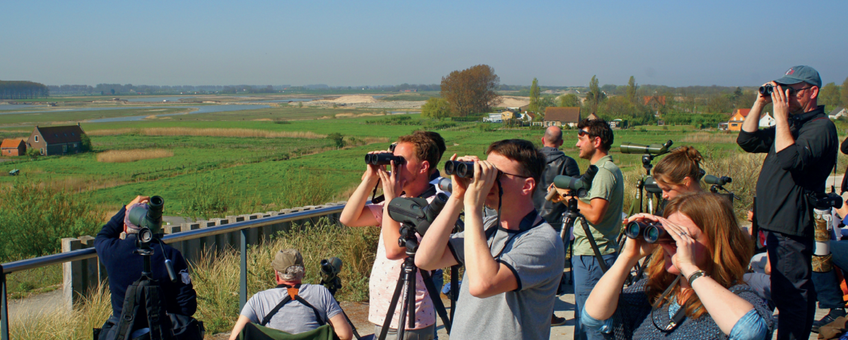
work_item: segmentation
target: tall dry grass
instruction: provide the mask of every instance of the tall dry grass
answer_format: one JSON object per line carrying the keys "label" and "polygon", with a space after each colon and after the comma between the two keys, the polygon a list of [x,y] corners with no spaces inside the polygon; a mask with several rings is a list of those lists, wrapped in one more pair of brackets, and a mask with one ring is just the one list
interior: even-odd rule
{"label": "tall dry grass", "polygon": [[116,163],[122,163],[148,159],[172,157],[174,155],[172,151],[163,149],[132,149],[128,150],[111,150],[103,152],[97,154],[97,162]]}
{"label": "tall dry grass", "polygon": [[47,310],[34,316],[11,317],[9,326],[11,339],[31,340],[29,339],[92,339],[92,329],[101,327],[105,321],[111,314],[111,295],[104,283],[88,294],[86,298],[71,311],[55,306],[46,306]]}
{"label": "tall dry grass", "polygon": [[739,133],[723,133],[697,132],[692,133],[688,133],[680,142],[680,144],[697,145],[722,144],[735,144]]}
{"label": "tall dry grass", "polygon": [[173,127],[161,127],[159,128],[134,128],[112,129],[94,130],[86,133],[91,136],[121,135],[128,134],[155,136],[195,136],[218,137],[262,138],[298,138],[315,139],[324,138],[327,136],[308,131],[272,131],[253,129],[245,129],[237,128],[233,129],[217,128],[195,128]]}

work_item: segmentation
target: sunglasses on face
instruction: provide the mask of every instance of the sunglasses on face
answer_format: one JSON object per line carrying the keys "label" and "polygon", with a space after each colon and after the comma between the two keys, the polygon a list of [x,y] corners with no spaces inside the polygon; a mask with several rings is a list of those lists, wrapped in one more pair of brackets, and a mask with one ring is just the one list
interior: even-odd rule
{"label": "sunglasses on face", "polygon": [[580,137],[587,136],[591,138],[591,137],[595,137],[597,136],[585,130],[581,130],[583,129],[579,130],[578,131],[578,137]]}

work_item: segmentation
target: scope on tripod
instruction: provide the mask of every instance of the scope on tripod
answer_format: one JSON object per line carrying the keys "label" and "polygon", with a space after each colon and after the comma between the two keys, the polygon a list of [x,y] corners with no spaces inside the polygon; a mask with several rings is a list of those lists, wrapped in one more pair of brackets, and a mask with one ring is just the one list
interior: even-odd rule
{"label": "scope on tripod", "polygon": [[556,188],[563,189],[568,189],[572,191],[572,195],[575,195],[579,197],[584,197],[590,188],[594,177],[598,173],[598,168],[594,165],[590,165],[584,174],[579,177],[574,177],[563,175],[559,175],[554,178],[553,182]]}
{"label": "scope on tripod", "polygon": [[662,193],[662,190],[658,185],[656,181],[652,176],[648,176],[645,180],[644,182],[644,186],[645,190],[649,193],[655,194],[659,194]]}
{"label": "scope on tripod", "polygon": [[339,274],[343,263],[338,257],[332,257],[328,259],[324,259],[320,261],[320,266],[322,274],[329,277],[333,277]]}
{"label": "scope on tripod", "polygon": [[444,207],[449,197],[443,193],[438,193],[428,205],[426,199],[420,198],[411,198],[399,197],[390,201],[388,207],[389,216],[394,220],[404,225],[413,227],[415,232],[423,236],[429,227]]}
{"label": "scope on tripod", "polygon": [[662,224],[658,222],[644,222],[634,221],[627,224],[625,228],[625,233],[627,237],[635,239],[640,238],[640,237],[649,243],[673,243],[674,241],[672,237],[662,228]]}
{"label": "scope on tripod", "polygon": [[461,178],[473,178],[474,172],[474,162],[465,162],[459,161],[449,160],[445,163],[444,170],[446,175],[455,175]]}
{"label": "scope on tripod", "polygon": [[632,143],[623,143],[620,147],[621,153],[630,154],[647,154],[656,156],[665,154],[669,152],[669,148],[673,143],[670,139],[666,143],[660,144],[657,143],[648,145],[644,145]]}
{"label": "scope on tripod", "polygon": [[808,196],[812,204],[815,209],[824,210],[834,208],[838,209],[842,207],[843,203],[843,199],[840,195],[833,193],[810,193]]}
{"label": "scope on tripod", "polygon": [[390,165],[393,160],[396,165],[405,164],[405,159],[401,156],[396,156],[390,153],[383,152],[381,153],[366,154],[364,159],[366,164],[377,165]]}
{"label": "scope on tripod", "polygon": [[724,185],[732,182],[732,178],[731,178],[727,176],[723,176],[719,177],[711,175],[705,175],[703,178],[705,183],[713,185],[724,186]]}
{"label": "scope on tripod", "polygon": [[140,206],[134,206],[127,212],[130,222],[140,227],[141,229],[138,234],[138,240],[145,244],[151,242],[154,236],[155,235],[160,233],[162,222],[162,216],[164,205],[164,199],[160,196],[152,196],[147,204],[147,208]]}

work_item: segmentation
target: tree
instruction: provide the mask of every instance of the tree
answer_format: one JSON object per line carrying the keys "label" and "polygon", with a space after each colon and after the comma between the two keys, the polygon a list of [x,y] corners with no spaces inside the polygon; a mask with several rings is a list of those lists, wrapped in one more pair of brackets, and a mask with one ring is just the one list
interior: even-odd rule
{"label": "tree", "polygon": [[450,105],[452,113],[457,116],[468,116],[469,114],[486,112],[493,106],[499,104],[499,98],[496,92],[499,82],[499,78],[495,73],[493,68],[487,65],[482,64],[460,71],[453,71],[447,76],[442,78],[441,87],[441,97],[448,101]]}
{"label": "tree", "polygon": [[844,105],[848,105],[848,78],[847,76],[841,87],[841,103]]}
{"label": "tree", "polygon": [[580,106],[580,101],[578,97],[574,94],[568,94],[558,97],[558,105],[556,106],[563,107],[576,107]]}
{"label": "tree", "polygon": [[634,76],[631,76],[629,80],[628,85],[626,91],[627,100],[631,103],[635,103],[636,101],[636,97],[637,87]]}
{"label": "tree", "polygon": [[437,119],[445,118],[450,116],[450,105],[445,99],[441,98],[431,97],[427,101],[422,107],[422,117],[432,118]]}
{"label": "tree", "polygon": [[826,111],[834,109],[841,104],[841,101],[839,87],[835,83],[831,82],[822,87],[819,94],[817,103],[820,105],[826,105],[827,107]]}
{"label": "tree", "polygon": [[537,113],[542,113],[539,116],[545,112],[547,107],[554,107],[555,105],[554,101],[554,96],[553,96],[547,95],[549,96],[544,96],[539,99],[537,105],[537,109],[538,109]]}
{"label": "tree", "polygon": [[343,135],[339,133],[331,133],[325,138],[332,140],[337,148],[343,148],[346,144],[344,140],[344,135]]}
{"label": "tree", "polygon": [[529,98],[530,100],[528,107],[528,111],[535,112],[539,112],[540,108],[539,107],[539,102],[540,90],[538,86],[538,82],[536,78],[534,78],[531,86]]}
{"label": "tree", "polygon": [[36,160],[41,154],[39,149],[32,148],[28,148],[30,149],[27,149],[26,154],[28,156],[33,160]]}
{"label": "tree", "polygon": [[85,134],[81,134],[80,139],[80,148],[82,152],[87,152],[92,150],[92,144],[90,138]]}
{"label": "tree", "polygon": [[589,90],[586,97],[586,103],[589,107],[590,114],[593,113],[597,115],[598,107],[600,103],[605,97],[604,93],[601,90],[598,85],[598,80],[594,74],[589,84]]}

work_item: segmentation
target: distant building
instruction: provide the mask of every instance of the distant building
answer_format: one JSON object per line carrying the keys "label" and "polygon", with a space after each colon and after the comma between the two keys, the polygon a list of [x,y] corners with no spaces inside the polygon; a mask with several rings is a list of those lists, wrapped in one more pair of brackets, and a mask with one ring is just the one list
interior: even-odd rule
{"label": "distant building", "polygon": [[26,143],[27,147],[40,150],[41,155],[51,155],[74,154],[82,151],[81,138],[84,133],[79,124],[75,125],[67,126],[42,127],[36,126]]}
{"label": "distant building", "polygon": [[20,156],[25,155],[26,149],[26,145],[24,141],[19,139],[4,139],[0,145],[0,153],[4,156]]}
{"label": "distant building", "polygon": [[832,111],[828,115],[830,119],[837,119],[841,117],[845,117],[848,116],[848,109],[847,109],[843,107],[838,107]]}
{"label": "distant building", "polygon": [[730,120],[728,122],[728,130],[733,131],[740,131],[742,124],[749,113],[751,109],[749,108],[741,108],[735,110],[731,116]]}
{"label": "distant building", "polygon": [[774,118],[767,112],[760,118],[759,125],[760,128],[765,128],[775,126],[776,123]]}
{"label": "distant building", "polygon": [[503,121],[501,113],[491,113],[487,115],[489,116],[483,118],[483,121],[486,122],[498,123],[502,123]]}
{"label": "distant building", "polygon": [[543,126],[560,126],[576,127],[581,119],[581,107],[546,107],[545,116]]}

